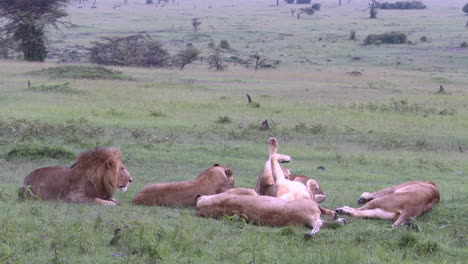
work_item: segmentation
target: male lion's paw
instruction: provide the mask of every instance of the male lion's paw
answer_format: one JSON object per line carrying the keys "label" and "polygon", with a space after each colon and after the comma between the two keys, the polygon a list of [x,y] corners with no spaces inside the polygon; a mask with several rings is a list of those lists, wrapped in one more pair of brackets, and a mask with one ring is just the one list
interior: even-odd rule
{"label": "male lion's paw", "polygon": [[308,240],[314,237],[315,235],[316,234],[306,233],[308,234],[304,234],[304,239],[307,240]]}

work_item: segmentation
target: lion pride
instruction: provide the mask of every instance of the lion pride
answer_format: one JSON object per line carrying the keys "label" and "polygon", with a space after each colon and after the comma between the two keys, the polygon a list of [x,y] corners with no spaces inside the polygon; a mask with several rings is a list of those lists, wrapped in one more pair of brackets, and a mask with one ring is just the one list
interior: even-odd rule
{"label": "lion pride", "polygon": [[334,210],[339,214],[349,215],[361,218],[391,219],[395,221],[392,226],[394,228],[402,224],[409,224],[407,220],[411,217],[417,217],[432,209],[433,205],[440,201],[440,193],[435,183],[424,181],[411,181],[399,185],[386,188],[377,192],[372,193],[364,192],[358,202],[358,204],[366,204],[359,208],[352,208],[347,206]]}
{"label": "lion pride", "polygon": [[75,163],[70,167],[48,167],[37,169],[30,173],[24,180],[23,185],[19,191],[19,196],[37,198],[45,200],[62,200],[67,202],[86,203],[96,203],[102,205],[117,205],[117,201],[113,197],[114,193],[117,188],[125,192],[129,184],[133,179],[120,159],[121,153],[119,149],[115,147],[109,147],[105,148],[97,148],[80,154],[77,158]]}
{"label": "lion pride", "polygon": [[220,193],[230,189],[234,187],[234,176],[232,170],[218,164],[214,164],[214,166],[200,173],[196,179],[181,182],[157,183],[148,185],[141,189],[135,197],[132,202],[137,205],[146,205],[151,206],[156,205],[175,206],[195,206],[196,202],[195,197],[197,194],[204,195],[208,195]]}

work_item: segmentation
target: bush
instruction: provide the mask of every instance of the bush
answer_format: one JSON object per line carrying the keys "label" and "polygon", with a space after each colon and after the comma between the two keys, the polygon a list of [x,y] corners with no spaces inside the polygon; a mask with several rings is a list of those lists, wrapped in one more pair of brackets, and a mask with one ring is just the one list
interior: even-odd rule
{"label": "bush", "polygon": [[230,49],[230,45],[228,41],[226,40],[221,40],[219,46],[220,48],[225,49]]}
{"label": "bush", "polygon": [[310,4],[311,2],[311,0],[297,0],[296,3],[297,4]]}
{"label": "bush", "polygon": [[378,6],[378,8],[383,9],[423,9],[428,8],[420,1],[397,1],[399,2],[391,3],[386,3],[388,2],[380,3]]}
{"label": "bush", "polygon": [[387,33],[379,34],[371,34],[367,36],[363,43],[365,45],[369,45],[376,44],[374,45],[385,44],[403,44],[407,42],[407,36],[405,33],[399,32],[394,32],[396,31]]}
{"label": "bush", "polygon": [[427,42],[428,42],[428,38],[426,36],[422,36],[420,39],[420,41],[424,43]]}
{"label": "bush", "polygon": [[223,124],[227,124],[232,123],[232,119],[228,116],[219,116],[217,120],[216,119],[216,123]]}
{"label": "bush", "polygon": [[317,11],[319,11],[321,7],[321,4],[317,3],[313,4],[311,8]]}
{"label": "bush", "polygon": [[356,31],[352,30],[351,32],[350,30],[350,40],[356,40]]}
{"label": "bush", "polygon": [[152,39],[147,33],[139,33],[141,34],[132,35],[125,37],[102,37],[102,42],[95,41],[93,47],[89,49],[90,61],[94,63],[106,65],[128,66],[151,67],[165,67],[170,65],[170,56],[161,43]]}
{"label": "bush", "polygon": [[294,2],[294,0],[286,0],[284,1],[288,4],[293,4]]}
{"label": "bush", "polygon": [[75,154],[69,150],[68,150],[61,146],[53,145],[52,146],[48,145],[43,145],[38,143],[32,142],[34,143],[19,144],[14,147],[7,153],[6,158],[7,160],[14,159],[34,159],[32,160],[45,158],[62,159],[72,160],[75,158]]}
{"label": "bush", "polygon": [[468,43],[466,42],[462,42],[460,46],[462,48],[467,48],[468,47]]}
{"label": "bush", "polygon": [[468,3],[466,3],[463,8],[462,11],[466,13],[467,16],[468,14]]}

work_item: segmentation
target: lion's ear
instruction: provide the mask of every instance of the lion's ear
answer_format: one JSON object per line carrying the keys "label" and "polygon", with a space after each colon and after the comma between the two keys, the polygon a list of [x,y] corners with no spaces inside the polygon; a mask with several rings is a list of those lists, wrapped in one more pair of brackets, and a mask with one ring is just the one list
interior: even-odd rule
{"label": "lion's ear", "polygon": [[225,169],[226,176],[228,177],[228,178],[233,176],[233,173],[231,169]]}
{"label": "lion's ear", "polygon": [[105,165],[106,169],[111,170],[116,168],[117,166],[117,165],[114,159],[108,159],[105,161]]}

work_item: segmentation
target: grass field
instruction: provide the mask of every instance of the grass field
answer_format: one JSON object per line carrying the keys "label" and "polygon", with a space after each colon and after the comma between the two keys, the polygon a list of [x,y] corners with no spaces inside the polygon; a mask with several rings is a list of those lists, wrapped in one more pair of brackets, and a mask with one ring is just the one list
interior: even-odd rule
{"label": "grass field", "polygon": [[[52,58],[45,63],[0,61],[0,245],[0,263],[465,263],[467,254],[468,181],[468,49],[459,49],[460,43],[468,41],[465,24],[468,19],[462,12],[463,1],[424,1],[429,9],[416,11],[379,11],[377,20],[369,20],[365,1],[354,1],[339,7],[336,1],[323,1],[322,9],[313,16],[291,17],[288,5],[274,6],[277,1],[179,1],[158,8],[129,0],[129,4],[112,10],[113,1],[98,1],[97,9],[70,7],[70,20],[75,26],[51,35],[51,43],[58,53],[77,44],[88,46],[100,36],[124,35],[145,31],[163,42],[173,53],[190,42],[208,54],[208,41],[228,40],[233,49],[224,55],[246,57],[256,52],[280,62],[276,69],[254,71],[231,64],[225,72],[211,72],[199,61],[182,71],[171,69],[111,68],[122,73],[103,79],[87,79],[75,74],[61,77],[42,70],[52,67],[63,67]],[[347,226],[321,230],[311,241],[301,239],[308,229],[301,227],[270,228],[251,225],[234,219],[216,220],[196,217],[194,208],[140,207],[129,203],[139,189],[150,183],[193,179],[202,171],[216,163],[226,165],[234,171],[237,187],[253,188],[268,156],[267,141],[269,136],[278,137],[280,152],[291,156],[293,160],[288,166],[294,174],[303,174],[318,180],[327,196],[323,206],[332,209],[345,205],[354,206],[361,193],[412,180],[429,180],[438,184],[442,200],[427,214],[412,221],[419,226],[419,231],[391,228],[392,221],[349,218],[350,222]],[[15,194],[25,176],[34,169],[46,166],[72,164],[74,159],[21,156],[8,156],[13,149],[46,146],[58,147],[75,154],[97,146],[118,146],[125,156],[132,154],[126,166],[135,179],[126,193],[115,193],[120,206],[110,207],[33,201],[19,202]],[[415,44],[368,46],[359,45],[367,34],[388,32],[394,30],[404,31]],[[199,16],[203,22],[199,32],[194,33],[189,20]],[[271,124],[266,132],[258,129],[265,118]],[[350,30],[356,30],[359,40],[348,40]],[[435,94],[442,84],[448,94]],[[419,43],[421,35],[431,39],[428,43]],[[248,93],[256,104],[247,104]],[[351,71],[360,71],[362,75],[352,76]],[[320,165],[327,167],[325,171],[315,170]],[[118,228],[123,231],[117,236],[113,232]]]}

